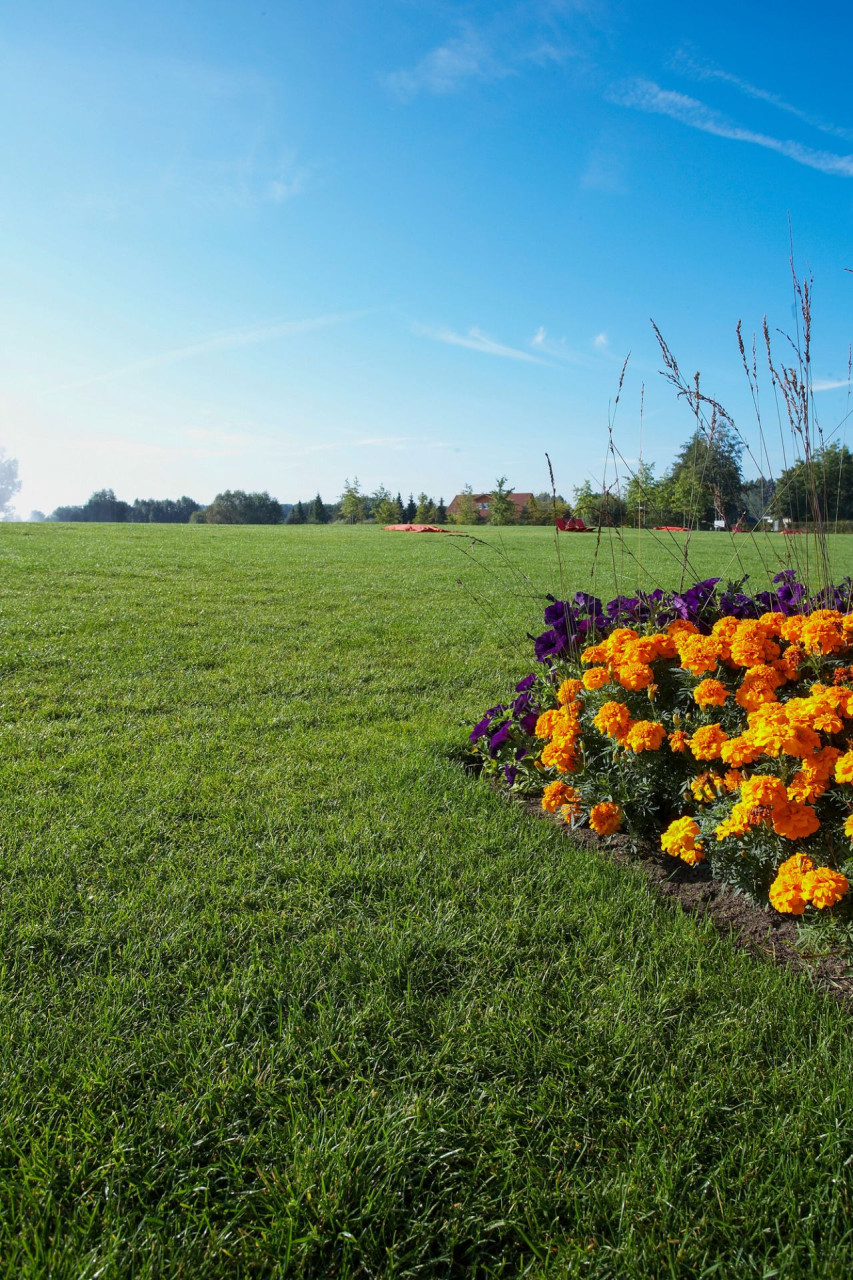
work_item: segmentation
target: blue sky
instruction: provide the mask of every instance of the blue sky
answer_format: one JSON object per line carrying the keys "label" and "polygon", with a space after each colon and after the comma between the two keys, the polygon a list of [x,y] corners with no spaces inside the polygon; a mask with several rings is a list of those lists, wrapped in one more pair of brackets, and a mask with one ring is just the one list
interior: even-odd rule
{"label": "blue sky", "polygon": [[485,489],[504,473],[517,490],[546,488],[548,449],[562,490],[602,476],[608,414],[623,358],[632,353],[615,431],[623,454],[665,466],[691,429],[689,416],[664,385],[649,318],[655,318],[686,371],[696,370],[749,433],[751,419],[734,336],[735,323],[791,327],[788,219],[799,264],[816,276],[814,366],[820,413],[828,430],[844,416],[846,372],[853,290],[853,114],[846,85],[853,16],[784,4],[631,4],[589,0],[478,4],[417,0],[362,0],[61,3],[6,1],[0,26],[2,213],[0,316],[0,444],[21,463],[20,513],[81,500],[109,485],[122,497],[190,495],[207,502],[222,487],[267,488],[282,500],[339,494],[345,478],[450,497],[466,482]]}

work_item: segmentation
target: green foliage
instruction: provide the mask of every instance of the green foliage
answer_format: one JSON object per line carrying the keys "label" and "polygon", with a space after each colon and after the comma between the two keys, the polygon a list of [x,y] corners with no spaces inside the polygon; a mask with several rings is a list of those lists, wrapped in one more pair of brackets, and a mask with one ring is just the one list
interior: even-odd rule
{"label": "green foliage", "polygon": [[503,476],[496,480],[496,485],[490,496],[489,513],[489,522],[493,525],[503,526],[516,523],[518,514],[517,509],[509,495],[513,492],[512,488],[507,489],[507,477]]}
{"label": "green foliage", "polygon": [[724,423],[717,422],[713,433],[697,430],[681,449],[674,465],[663,481],[660,492],[660,500],[665,523],[682,523],[691,528],[720,519],[733,524],[740,514],[739,500],[743,487],[741,460],[743,446],[734,431]]}
{"label": "green foliage", "polygon": [[392,499],[387,491],[379,499],[373,513],[377,523],[385,525],[402,523],[402,507],[396,499]]}
{"label": "green foliage", "polygon": [[625,515],[625,503],[618,494],[608,491],[594,492],[590,483],[587,479],[582,485],[574,488],[574,500],[572,505],[575,515],[580,516],[586,524],[593,526],[599,525],[608,526],[621,524]]}
{"label": "green foliage", "polygon": [[468,526],[477,524],[479,520],[479,514],[474,500],[472,487],[469,483],[463,487],[460,497],[460,501],[454,517],[455,524]]}
{"label": "green foliage", "polygon": [[307,515],[302,501],[298,501],[292,508],[287,518],[287,523],[292,525],[295,524],[302,524],[307,523]]}
{"label": "green foliage", "polygon": [[414,519],[416,523],[431,524],[436,522],[437,514],[436,506],[433,499],[429,497],[426,493],[420,492],[418,499],[418,504],[416,510]]}
{"label": "green foliage", "polygon": [[774,511],[777,516],[790,518],[796,523],[821,521],[832,524],[837,520],[853,519],[853,452],[844,444],[833,442],[820,449],[807,461],[800,459],[778,477],[773,500]]}
{"label": "green foliage", "polygon": [[328,524],[331,518],[327,508],[318,492],[310,504],[308,512],[308,523],[315,524]]}
{"label": "green foliage", "polygon": [[346,479],[343,493],[340,500],[339,509],[340,517],[347,523],[359,523],[364,521],[366,517],[366,499],[361,490],[357,476],[352,483]]}
{"label": "green foliage", "polygon": [[201,522],[208,524],[278,524],[282,522],[281,504],[266,491],[250,493],[240,490],[228,490],[216,495],[212,503],[199,513]]}

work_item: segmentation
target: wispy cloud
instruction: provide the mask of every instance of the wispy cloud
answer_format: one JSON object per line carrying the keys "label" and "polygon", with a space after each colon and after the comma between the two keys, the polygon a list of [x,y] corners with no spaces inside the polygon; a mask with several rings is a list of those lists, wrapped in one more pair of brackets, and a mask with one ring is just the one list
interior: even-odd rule
{"label": "wispy cloud", "polygon": [[591,340],[590,345],[596,354],[573,347],[564,339],[550,337],[544,326],[540,326],[528,343],[537,352],[552,359],[589,368],[601,366],[601,355],[609,356],[609,341],[606,334],[600,333]]}
{"label": "wispy cloud", "polygon": [[744,95],[767,104],[798,119],[809,126],[845,141],[853,141],[853,130],[842,127],[791,104],[776,94],[761,88],[744,79],[699,58],[689,49],[683,48],[678,50],[670,62],[671,69],[700,81],[717,81],[734,87]]}
{"label": "wispy cloud", "polygon": [[396,451],[404,451],[409,444],[415,441],[416,437],[402,436],[387,436],[383,437],[374,437],[366,438],[356,441],[357,446],[387,448]]}
{"label": "wispy cloud", "polygon": [[487,336],[475,325],[465,334],[459,334],[447,328],[433,329],[421,326],[415,326],[415,332],[437,341],[465,348],[486,354],[513,360],[548,365],[548,361],[526,351],[505,345]]}
{"label": "wispy cloud", "polygon": [[849,379],[819,379],[812,382],[812,392],[820,392],[850,387],[851,384]]}
{"label": "wispy cloud", "polygon": [[157,353],[118,368],[58,386],[55,390],[64,391],[119,379],[126,376],[144,372],[212,353],[266,342],[336,325],[361,316],[364,311],[323,316],[287,322],[278,322],[233,329],[208,335],[194,342]]}
{"label": "wispy cloud", "polygon": [[842,155],[810,148],[791,140],[781,139],[741,127],[737,123],[698,100],[682,94],[662,88],[654,82],[643,79],[634,79],[612,87],[607,96],[613,103],[652,114],[664,115],[690,127],[726,139],[753,144],[780,154],[795,162],[831,175],[853,177],[853,155]]}
{"label": "wispy cloud", "polygon": [[422,92],[438,95],[454,94],[472,80],[492,80],[509,74],[509,70],[497,60],[484,39],[473,27],[466,26],[459,35],[430,51],[412,68],[395,71],[384,78],[387,86],[401,101],[409,101]]}

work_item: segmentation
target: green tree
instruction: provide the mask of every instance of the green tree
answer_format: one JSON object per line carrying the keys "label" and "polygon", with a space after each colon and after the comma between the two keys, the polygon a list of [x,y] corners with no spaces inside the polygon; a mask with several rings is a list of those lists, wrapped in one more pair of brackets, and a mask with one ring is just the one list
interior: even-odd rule
{"label": "green tree", "polygon": [[460,496],[460,501],[454,517],[454,522],[458,525],[477,525],[479,518],[471,484],[466,484],[463,489]]}
{"label": "green tree", "polygon": [[287,519],[287,524],[303,524],[307,522],[307,514],[301,499],[292,508]]}
{"label": "green tree", "polygon": [[697,430],[683,446],[671,470],[665,478],[666,484],[661,494],[669,508],[668,515],[690,527],[720,519],[733,523],[739,515],[738,506],[743,483],[741,468],[742,444],[732,428],[717,422],[712,433]]}
{"label": "green tree", "polygon": [[412,493],[410,493],[408,501],[403,510],[403,520],[408,523],[414,522],[417,507]]}
{"label": "green tree", "polygon": [[586,524],[593,526],[614,526],[622,523],[625,513],[625,503],[618,494],[608,491],[595,492],[587,479],[580,487],[575,487],[573,507],[576,515],[581,517]]}
{"label": "green tree", "polygon": [[641,527],[661,522],[659,518],[660,502],[660,487],[655,478],[654,465],[640,461],[636,471],[629,478],[626,488],[625,503],[625,513],[627,522],[633,526]]}
{"label": "green tree", "polygon": [[199,514],[203,523],[222,524],[278,524],[282,522],[282,511],[280,503],[266,491],[250,493],[239,490],[228,490],[216,495],[212,503]]}
{"label": "green tree", "polygon": [[349,523],[363,522],[366,514],[366,500],[361,491],[357,476],[351,484],[347,478],[340,502],[340,514],[343,520]]}
{"label": "green tree", "polygon": [[489,522],[494,525],[507,525],[516,523],[518,514],[517,509],[510,496],[514,492],[512,488],[507,489],[507,478],[504,476],[497,479],[495,489],[490,493]]}
{"label": "green tree", "polygon": [[442,496],[439,500],[436,510],[435,524],[446,525],[447,521],[447,510]]}
{"label": "green tree", "polygon": [[402,523],[402,509],[397,500],[392,498],[387,493],[378,503],[374,509],[374,514],[377,522],[383,525],[397,524]]}
{"label": "green tree", "polygon": [[418,503],[415,514],[414,523],[427,524],[435,523],[437,514],[436,506],[433,499],[429,497],[423,492],[418,495]]}
{"label": "green tree", "polygon": [[799,459],[778,477],[773,498],[773,509],[776,516],[789,518],[796,522],[819,520],[828,523],[843,520],[853,519],[853,455],[846,445],[834,442],[814,453],[809,460]]}
{"label": "green tree", "polygon": [[329,522],[330,518],[326,505],[323,502],[319,491],[310,504],[308,512],[308,522],[316,524],[324,524]]}

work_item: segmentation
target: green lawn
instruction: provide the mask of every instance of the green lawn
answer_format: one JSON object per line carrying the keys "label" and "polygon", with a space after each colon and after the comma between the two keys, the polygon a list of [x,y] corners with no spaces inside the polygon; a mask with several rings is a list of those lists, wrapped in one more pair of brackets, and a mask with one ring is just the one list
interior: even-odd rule
{"label": "green lawn", "polygon": [[[444,537],[390,535],[376,529],[0,525],[2,703],[0,1276],[56,1278],[278,1276],[846,1277],[853,1257],[853,1051],[850,1017],[800,979],[754,959],[652,897],[642,875],[591,856],[463,772],[451,757],[473,720],[533,666],[524,632],[541,630],[542,592],[560,589],[551,532],[524,528],[501,535],[505,556]],[[600,548],[598,589],[635,582],[636,539]],[[561,539],[566,588],[590,588],[594,537]],[[696,572],[738,574],[729,538],[707,535],[692,544]],[[644,540],[641,556],[650,576],[677,580],[678,558]],[[832,547],[839,574],[853,569],[853,540]],[[760,556],[746,538],[738,554],[760,579]]]}

